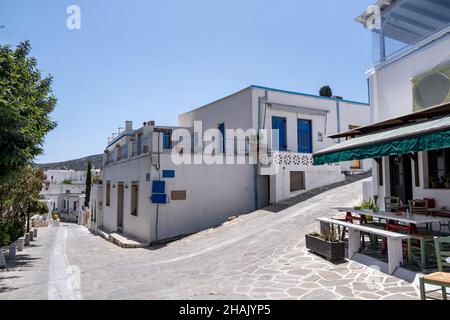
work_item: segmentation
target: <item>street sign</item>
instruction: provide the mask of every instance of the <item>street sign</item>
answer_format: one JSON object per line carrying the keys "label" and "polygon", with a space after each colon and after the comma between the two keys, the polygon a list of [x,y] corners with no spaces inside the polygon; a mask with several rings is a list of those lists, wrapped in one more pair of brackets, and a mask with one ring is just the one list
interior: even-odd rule
{"label": "street sign", "polygon": [[149,198],[150,202],[154,204],[166,204],[167,202],[167,195],[165,194],[152,194]]}
{"label": "street sign", "polygon": [[160,194],[165,193],[165,181],[153,181],[152,186],[152,193],[156,194],[154,193]]}
{"label": "street sign", "polygon": [[175,178],[175,170],[163,170],[163,178]]}

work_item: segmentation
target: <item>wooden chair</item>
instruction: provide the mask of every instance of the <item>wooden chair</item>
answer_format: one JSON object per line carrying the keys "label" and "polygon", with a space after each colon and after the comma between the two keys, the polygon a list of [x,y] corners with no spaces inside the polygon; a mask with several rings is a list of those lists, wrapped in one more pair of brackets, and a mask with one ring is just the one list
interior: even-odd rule
{"label": "wooden chair", "polygon": [[[420,279],[421,300],[427,300],[427,294],[433,292],[442,291],[442,295],[444,300],[448,300],[447,293],[447,288],[450,288],[450,272],[443,272],[444,267],[450,267],[450,263],[446,261],[450,256],[450,237],[443,238],[435,238],[435,243],[436,253],[438,268],[438,272],[425,276]],[[442,288],[430,291],[425,291],[425,285],[428,284],[441,287]],[[430,299],[436,299],[432,298],[428,297]]]}
{"label": "wooden chair", "polygon": [[410,213],[413,214],[423,215],[427,215],[429,214],[428,209],[428,202],[424,200],[411,200],[413,201],[409,201],[409,205]]}
{"label": "wooden chair", "polygon": [[[414,201],[409,201],[409,209],[411,214],[420,215],[429,215],[428,206],[428,202],[425,200],[412,200]],[[432,231],[432,223],[427,223],[426,226],[426,232]]]}
{"label": "wooden chair", "polygon": [[385,211],[388,212],[396,212],[398,207],[400,204],[400,198],[396,197],[385,197]]}
{"label": "wooden chair", "polygon": [[408,246],[407,250],[408,256],[408,263],[415,263],[421,268],[424,273],[429,269],[428,267],[436,266],[434,263],[436,260],[434,244],[434,236],[431,234],[414,234],[407,240]]}

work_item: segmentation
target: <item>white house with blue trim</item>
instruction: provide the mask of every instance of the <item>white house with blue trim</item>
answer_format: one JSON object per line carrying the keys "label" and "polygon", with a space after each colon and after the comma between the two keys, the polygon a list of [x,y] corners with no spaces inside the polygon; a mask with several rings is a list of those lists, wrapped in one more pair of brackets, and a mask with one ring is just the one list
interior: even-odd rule
{"label": "white house with blue trim", "polygon": [[[361,172],[370,170],[372,161],[358,161],[319,166],[312,166],[312,153],[338,143],[339,139],[328,139],[328,135],[365,125],[370,121],[369,104],[337,98],[330,98],[257,86],[251,86],[217,101],[178,116],[178,127],[157,126],[154,121],[145,122],[143,126],[135,130],[130,121],[109,139],[104,157],[102,213],[100,228],[108,232],[120,232],[148,242],[152,242],[197,232],[222,223],[230,217],[250,212],[298,195],[305,191],[344,180],[344,172]],[[217,147],[214,151],[215,157],[223,157],[223,163],[208,164],[203,161],[187,164],[174,163],[173,151],[194,159],[216,142]],[[267,130],[269,134],[266,145],[255,143],[261,136],[247,137],[242,141],[227,134],[230,129],[251,130]],[[175,129],[183,129],[186,134],[192,134],[191,148],[183,147],[184,138],[178,139]],[[220,133],[226,133],[220,140],[212,139],[210,143],[203,141],[207,135],[207,129],[215,129]],[[265,146],[266,155],[253,164],[249,159],[255,154],[262,153],[262,146]],[[241,164],[230,164],[239,156],[247,161]],[[199,134],[196,126],[199,122],[202,127]]]}

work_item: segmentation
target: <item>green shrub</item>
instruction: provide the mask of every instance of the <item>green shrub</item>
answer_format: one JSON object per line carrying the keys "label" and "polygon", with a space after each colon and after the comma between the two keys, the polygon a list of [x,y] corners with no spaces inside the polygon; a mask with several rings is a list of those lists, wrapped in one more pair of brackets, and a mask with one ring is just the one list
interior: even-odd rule
{"label": "green shrub", "polygon": [[[10,242],[10,237],[8,233],[8,228],[6,222],[2,221],[0,221],[0,247],[5,246],[7,246]],[[1,251],[1,247],[0,249]]]}
{"label": "green shrub", "polygon": [[25,220],[20,218],[17,218],[12,221],[9,222],[7,226],[7,231],[9,238],[11,242],[15,241],[21,237],[24,236],[25,232]]}

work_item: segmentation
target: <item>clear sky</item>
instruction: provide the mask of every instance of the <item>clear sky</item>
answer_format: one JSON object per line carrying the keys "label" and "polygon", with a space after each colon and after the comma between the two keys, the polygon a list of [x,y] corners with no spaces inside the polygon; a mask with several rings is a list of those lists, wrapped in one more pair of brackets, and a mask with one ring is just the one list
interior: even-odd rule
{"label": "clear sky", "polygon": [[[154,120],[160,125],[176,125],[177,115],[203,105],[253,84],[316,94],[322,85],[330,84],[335,94],[351,100],[367,102],[367,87],[365,71],[369,66],[367,56],[369,38],[363,27],[353,20],[374,1],[362,0],[318,0],[310,1],[288,0],[92,0],[0,0],[0,33],[0,44],[15,44],[26,39],[31,41],[32,51],[42,72],[54,76],[54,93],[58,99],[58,104],[52,116],[59,126],[46,137],[45,154],[37,159],[37,163],[68,160],[88,155],[102,153],[107,143],[107,137],[127,120],[133,120],[138,127],[143,121]],[[78,5],[81,10],[81,30],[66,29],[67,7],[72,4]]]}

